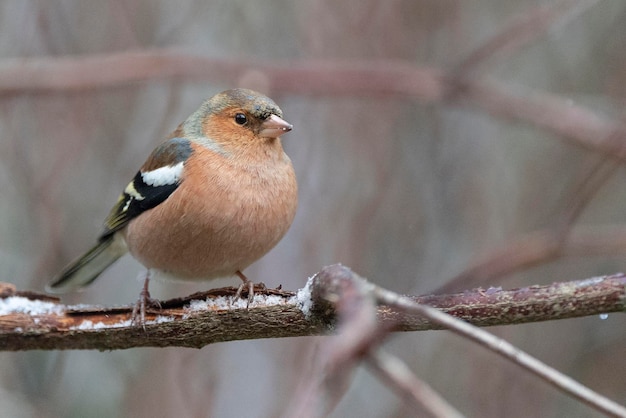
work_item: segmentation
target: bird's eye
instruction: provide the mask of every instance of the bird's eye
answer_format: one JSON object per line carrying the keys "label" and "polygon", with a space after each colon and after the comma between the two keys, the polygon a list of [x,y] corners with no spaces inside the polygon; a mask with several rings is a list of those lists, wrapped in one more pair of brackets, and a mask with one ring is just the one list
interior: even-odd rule
{"label": "bird's eye", "polygon": [[235,122],[240,125],[243,125],[247,123],[247,118],[245,114],[241,113],[237,113],[235,116]]}

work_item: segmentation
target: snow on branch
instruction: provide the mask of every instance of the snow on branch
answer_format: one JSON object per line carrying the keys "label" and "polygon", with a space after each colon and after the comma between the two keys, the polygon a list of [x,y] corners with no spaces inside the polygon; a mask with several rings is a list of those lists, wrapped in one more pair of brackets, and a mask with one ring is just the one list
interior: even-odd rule
{"label": "snow on branch", "polygon": [[[58,299],[36,293],[19,291],[10,285],[0,286],[0,351],[44,349],[93,349],[104,350],[149,347],[181,346],[198,348],[212,343],[236,340],[328,334],[335,328],[336,306],[328,292],[334,289],[336,279],[353,273],[339,264],[325,268],[311,278],[305,287],[297,292],[292,292],[256,286],[254,301],[248,307],[244,300],[235,299],[236,288],[220,288],[182,298],[163,301],[161,310],[147,312],[145,328],[131,324],[132,306],[108,307],[88,305],[63,305]],[[508,290],[498,288],[480,289],[453,294],[418,296],[409,297],[415,302],[437,308],[444,312],[478,326],[506,325],[551,320],[626,311],[626,275],[616,274],[582,280]],[[443,327],[419,315],[405,312],[379,304],[376,309],[379,322],[386,324],[396,331],[412,331],[438,329]]]}

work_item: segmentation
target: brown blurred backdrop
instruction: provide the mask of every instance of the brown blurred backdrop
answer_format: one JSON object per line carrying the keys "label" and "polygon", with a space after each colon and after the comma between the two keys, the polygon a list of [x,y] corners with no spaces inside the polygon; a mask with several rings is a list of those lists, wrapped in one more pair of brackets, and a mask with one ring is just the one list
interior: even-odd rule
{"label": "brown blurred backdrop", "polygon": [[[576,196],[577,186],[603,157],[552,127],[560,122],[549,117],[543,127],[511,111],[513,119],[459,91],[427,94],[418,89],[390,88],[384,78],[343,84],[335,63],[364,70],[404,67],[451,72],[470,81],[491,80],[514,95],[548,94],[616,124],[622,116],[626,95],[626,5],[623,1],[439,0],[256,2],[239,0],[217,1],[41,1],[3,0],[0,9],[0,280],[39,291],[54,273],[93,242],[110,207],[151,150],[204,99],[224,89],[240,86],[262,90],[276,101],[295,128],[283,141],[298,173],[300,205],[293,227],[277,248],[247,271],[248,278],[295,290],[324,265],[341,262],[375,282],[397,292],[416,294],[431,292],[487,255],[532,231],[543,230],[559,222]],[[2,416],[73,417],[171,416],[280,417],[303,379],[322,337],[225,343],[198,349],[142,349],[114,352],[37,352],[0,354],[0,408]],[[467,416],[588,417],[595,413],[486,351],[443,331],[396,335],[386,346]],[[626,329],[623,316],[614,314],[604,321],[596,317],[492,329],[496,334],[615,400],[626,403]],[[520,286],[583,278],[626,270],[626,249],[605,255],[566,257],[483,281],[480,277],[466,286]],[[359,369],[332,417],[399,417],[411,415],[403,403],[365,369]],[[82,293],[63,298],[68,303],[126,304],[136,300],[143,268],[128,256]],[[626,173],[619,168],[587,203],[576,225],[620,225],[626,218]],[[217,285],[238,283],[235,279],[196,286],[153,283],[155,297],[173,297]],[[146,50],[181,60],[163,73],[157,59],[138,69],[132,55]],[[120,75],[96,65],[112,56],[119,57]],[[85,71],[69,60],[96,57],[96,64]],[[487,52],[469,67],[460,65],[482,47]],[[237,72],[222,69],[221,61],[235,65]]]}

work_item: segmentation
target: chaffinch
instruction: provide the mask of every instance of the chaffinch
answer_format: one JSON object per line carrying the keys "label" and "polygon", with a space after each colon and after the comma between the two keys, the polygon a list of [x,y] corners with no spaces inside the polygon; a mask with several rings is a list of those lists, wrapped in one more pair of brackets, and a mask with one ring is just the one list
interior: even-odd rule
{"label": "chaffinch", "polygon": [[293,128],[283,119],[281,109],[269,98],[248,89],[233,89],[218,94],[206,101],[163,142],[152,153],[118,199],[105,222],[104,230],[93,248],[63,269],[49,284],[48,291],[61,293],[88,285],[115,261],[128,252],[148,269],[140,303],[143,317],[146,302],[149,298],[148,281],[151,271],[163,272],[166,278],[204,280],[236,275],[249,284],[242,271],[274,247],[285,234],[293,220],[297,204],[297,185],[292,163],[282,148],[280,136]]}

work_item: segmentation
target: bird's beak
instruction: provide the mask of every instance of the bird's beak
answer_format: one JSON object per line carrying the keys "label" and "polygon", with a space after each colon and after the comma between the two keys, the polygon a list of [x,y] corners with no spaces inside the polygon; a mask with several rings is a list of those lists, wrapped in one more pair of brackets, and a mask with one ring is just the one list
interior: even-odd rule
{"label": "bird's beak", "polygon": [[292,130],[293,126],[281,118],[275,115],[272,115],[261,124],[261,128],[259,133],[261,137],[270,138],[277,138],[283,134]]}

